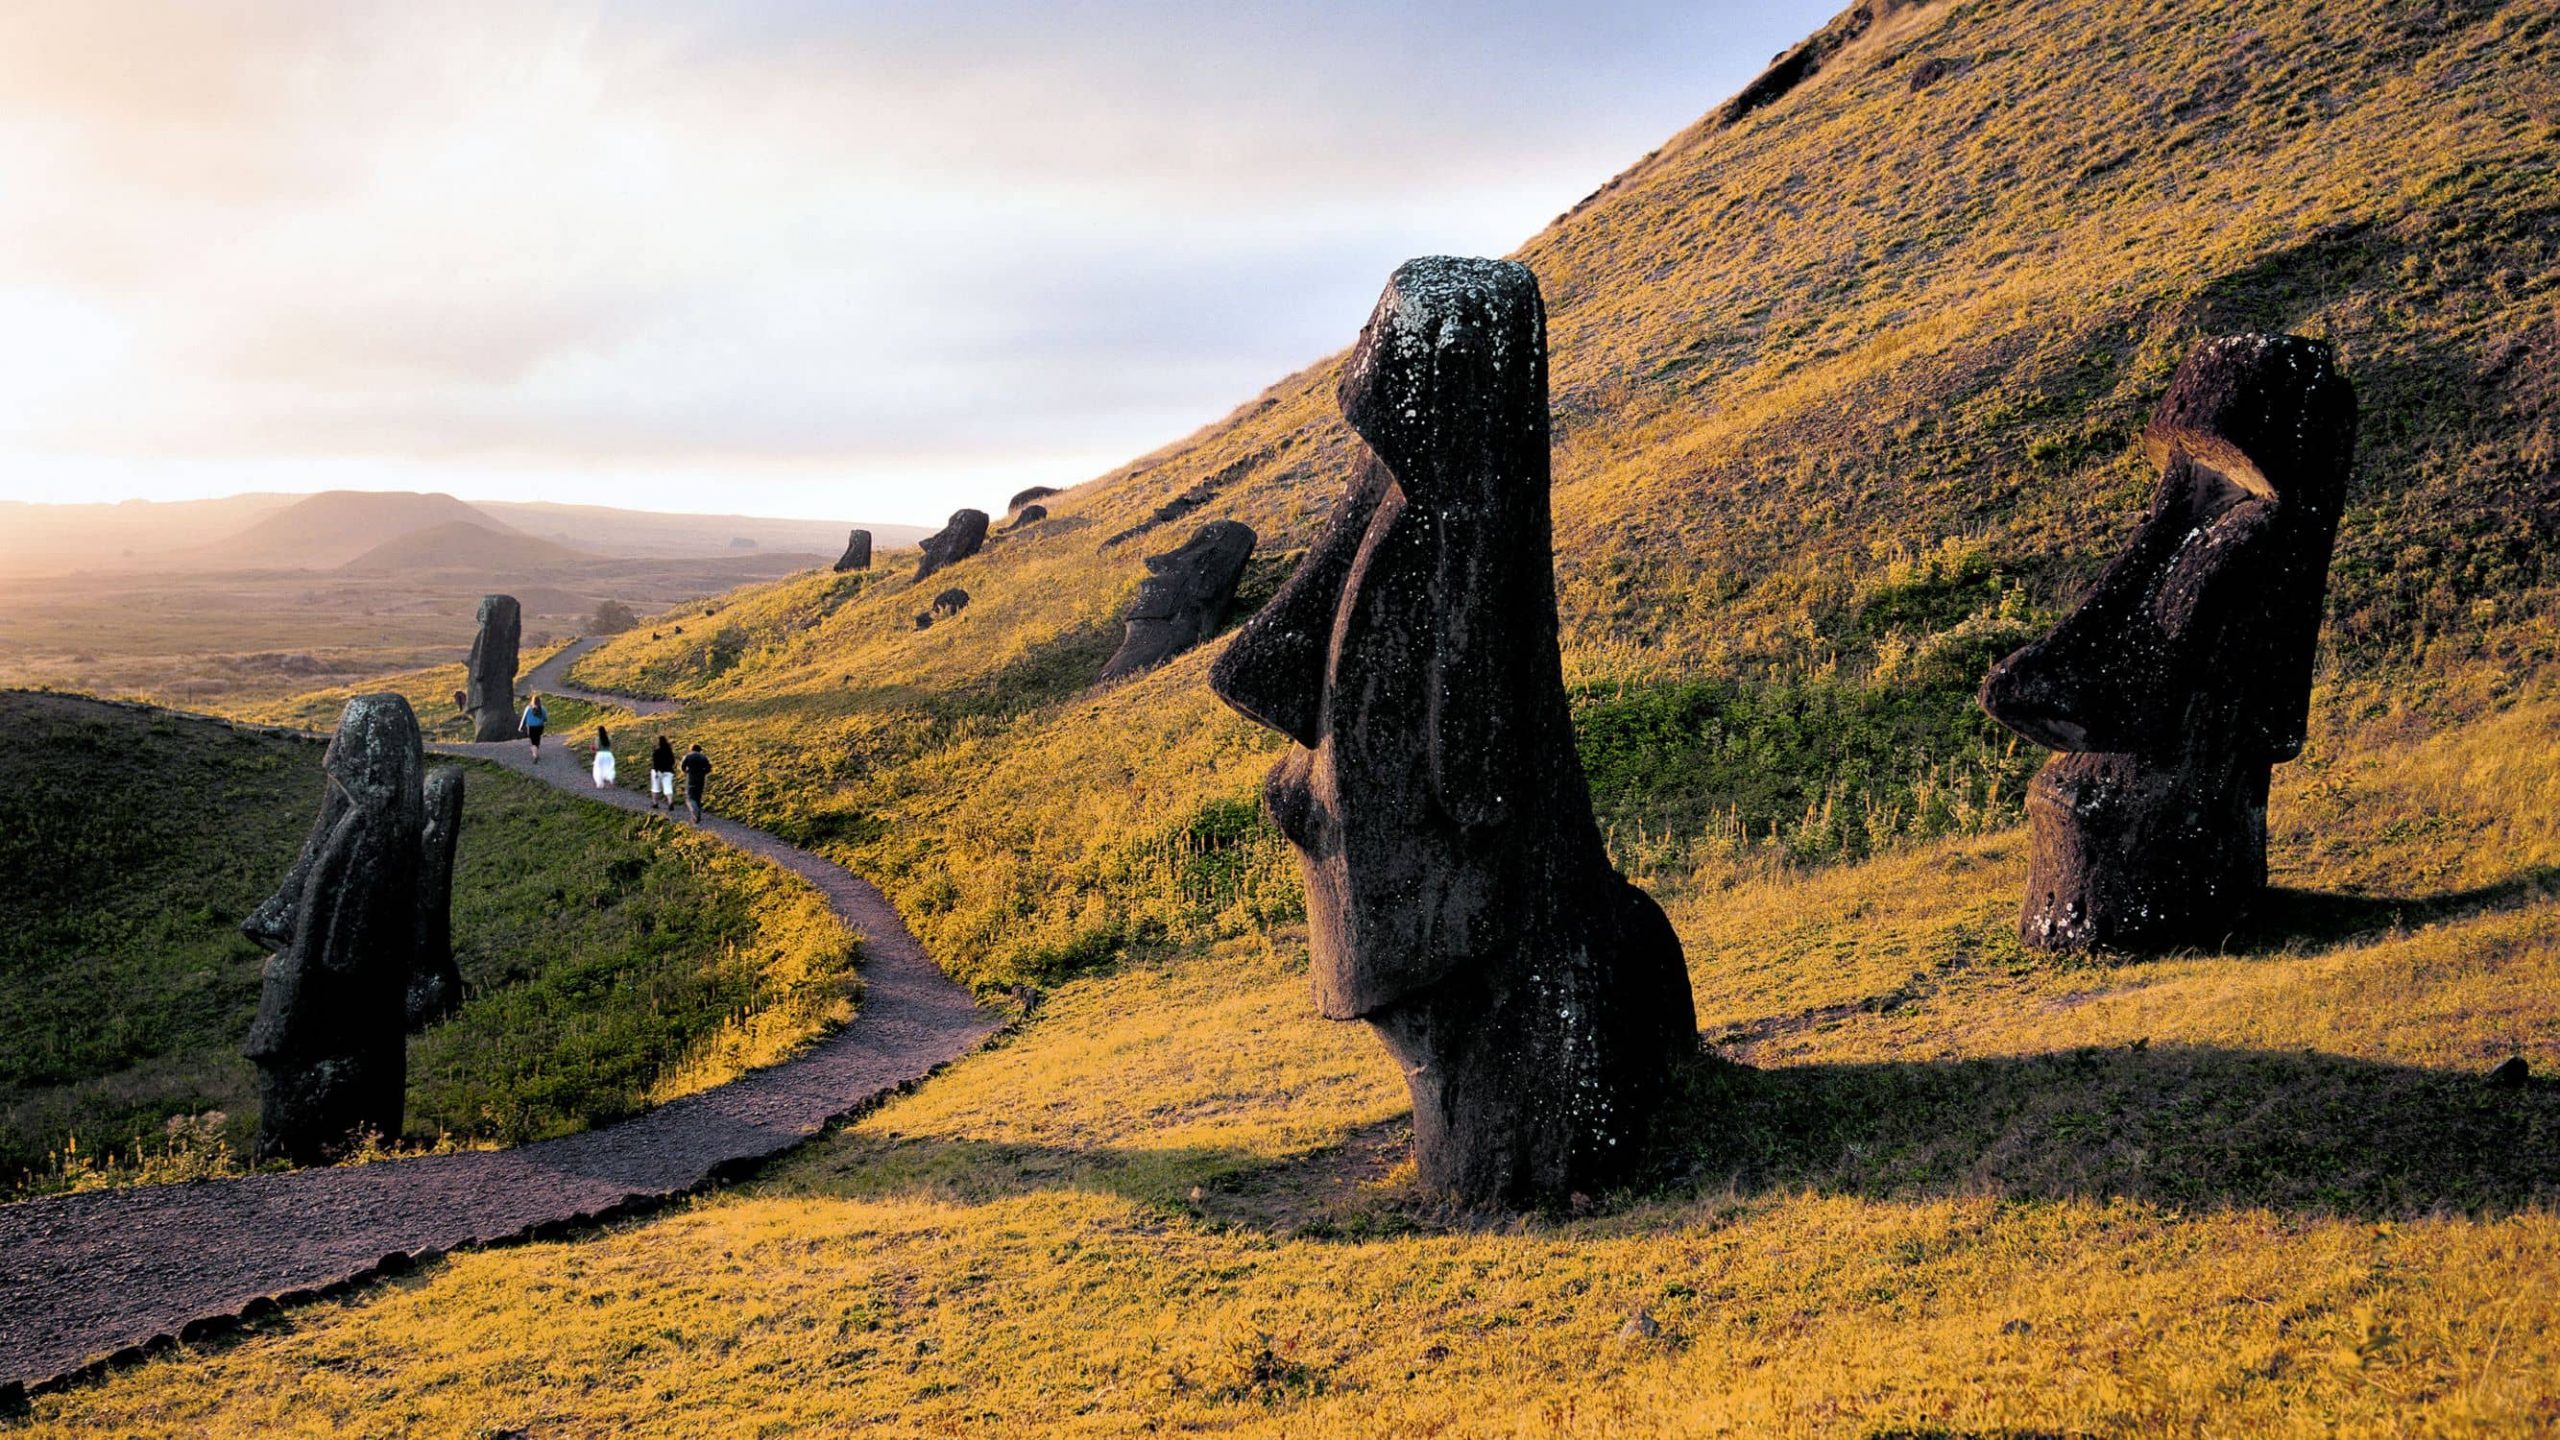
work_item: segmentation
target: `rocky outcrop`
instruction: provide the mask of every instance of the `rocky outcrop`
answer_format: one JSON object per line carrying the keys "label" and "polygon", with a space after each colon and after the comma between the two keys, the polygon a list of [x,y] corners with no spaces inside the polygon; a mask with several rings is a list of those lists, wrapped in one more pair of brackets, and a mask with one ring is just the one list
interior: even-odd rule
{"label": "rocky outcrop", "polygon": [[421,733],[407,701],[396,694],[372,694],[350,700],[322,761],[327,783],[318,819],[278,891],[241,924],[244,934],[271,952],[245,1054],[259,1067],[261,1108],[255,1155],[307,1164],[334,1157],[365,1131],[396,1138],[404,1108],[406,1003],[419,937],[425,800]]}
{"label": "rocky outcrop", "polygon": [[464,988],[452,947],[451,906],[458,840],[464,812],[465,772],[458,766],[440,766],[427,774],[424,785],[416,951],[406,993],[405,1022],[413,1031],[450,1015],[461,1003]]}
{"label": "rocky outcrop", "polygon": [[2266,887],[2266,809],[2272,766],[2295,757],[2305,744],[2313,655],[2357,428],[2355,396],[2325,344],[2293,336],[2243,335],[2208,340],[2182,364],[2147,428],[2144,443],[2162,477],[2149,513],[2078,606],[2047,635],[1997,663],[1981,688],[1983,709],[2017,735],[2061,753],[2038,774],[2028,793],[2032,855],[2020,936],[2031,949],[2145,951],[2220,942]]}
{"label": "rocky outcrop", "polygon": [[954,513],[944,529],[923,541],[915,579],[919,582],[949,566],[976,554],[986,542],[990,520],[984,511],[964,508]]}
{"label": "rocky outcrop", "polygon": [[474,740],[485,742],[512,738],[518,731],[514,687],[519,661],[522,610],[513,596],[495,594],[484,596],[479,608],[477,630],[468,658],[465,706],[475,721]]}
{"label": "rocky outcrop", "polygon": [[1223,621],[1257,541],[1254,530],[1238,522],[1221,519],[1203,526],[1181,548],[1145,559],[1149,574],[1124,616],[1125,632],[1122,644],[1107,663],[1100,677],[1107,682],[1159,665],[1201,642]]}
{"label": "rocky outcrop", "polygon": [[1535,276],[1515,262],[1427,258],[1399,268],[1342,373],[1340,407],[1369,452],[1319,539],[1274,599],[1250,620],[1212,669],[1212,688],[1236,710],[1298,742],[1267,780],[1266,804],[1302,862],[1317,1003],[1327,1017],[1368,1021],[1404,1068],[1413,1099],[1417,1166],[1423,1183],[1477,1203],[1554,1202],[1631,1178],[1676,1064],[1698,1048],[1681,945],[1656,904],[1612,869],[1591,810],[1561,676],[1553,573],[1544,311]]}
{"label": "rocky outcrop", "polygon": [[851,530],[846,550],[833,567],[835,574],[868,570],[872,559],[873,538],[870,531],[858,528]]}

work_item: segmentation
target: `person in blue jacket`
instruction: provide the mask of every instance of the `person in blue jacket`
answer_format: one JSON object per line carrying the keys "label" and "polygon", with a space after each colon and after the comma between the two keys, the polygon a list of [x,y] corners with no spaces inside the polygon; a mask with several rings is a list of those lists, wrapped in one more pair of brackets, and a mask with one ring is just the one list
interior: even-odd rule
{"label": "person in blue jacket", "polygon": [[538,765],[543,734],[547,723],[547,715],[540,692],[533,692],[520,721],[520,727],[530,743],[532,761]]}

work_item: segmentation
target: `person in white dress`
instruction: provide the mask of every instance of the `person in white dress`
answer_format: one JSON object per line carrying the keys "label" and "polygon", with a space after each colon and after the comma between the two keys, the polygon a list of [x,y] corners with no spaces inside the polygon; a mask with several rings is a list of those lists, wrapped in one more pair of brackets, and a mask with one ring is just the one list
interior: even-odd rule
{"label": "person in white dress", "polygon": [[592,771],[595,788],[610,788],[616,783],[616,762],[608,729],[599,725],[596,740],[596,747]]}

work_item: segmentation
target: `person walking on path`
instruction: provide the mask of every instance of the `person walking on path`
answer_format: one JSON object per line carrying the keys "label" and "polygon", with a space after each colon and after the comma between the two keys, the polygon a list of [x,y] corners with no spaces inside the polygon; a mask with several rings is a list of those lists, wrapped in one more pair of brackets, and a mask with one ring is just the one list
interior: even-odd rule
{"label": "person walking on path", "polygon": [[599,724],[597,732],[595,753],[592,772],[594,786],[600,789],[613,787],[616,782],[616,760],[609,731]]}
{"label": "person walking on path", "polygon": [[702,818],[702,802],[706,784],[713,765],[698,743],[693,745],[683,759],[682,767],[686,783],[686,797],[691,820],[698,825]]}
{"label": "person walking on path", "polygon": [[677,757],[670,738],[662,733],[656,737],[649,761],[650,805],[652,809],[660,808],[662,796],[663,808],[672,813],[676,804],[676,783]]}
{"label": "person walking on path", "polygon": [[542,738],[547,722],[547,715],[540,692],[533,692],[520,721],[520,727],[529,740],[533,763],[539,763]]}

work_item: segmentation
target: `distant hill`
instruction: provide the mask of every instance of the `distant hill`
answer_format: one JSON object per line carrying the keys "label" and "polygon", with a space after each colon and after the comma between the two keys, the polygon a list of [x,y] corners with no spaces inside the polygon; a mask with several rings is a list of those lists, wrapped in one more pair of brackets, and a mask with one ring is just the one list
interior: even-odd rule
{"label": "distant hill", "polygon": [[272,493],[251,493],[210,500],[163,502],[133,500],[110,504],[64,504],[0,501],[0,576],[58,574],[76,570],[124,568],[149,563],[153,556],[200,544],[205,536],[231,534],[294,504],[301,497]]}
{"label": "distant hill", "polygon": [[598,558],[555,542],[473,521],[455,521],[412,531],[376,546],[338,568],[344,572],[463,570],[479,572],[555,569],[593,563]]}
{"label": "distant hill", "polygon": [[529,539],[511,526],[451,496],[439,493],[332,491],[311,495],[223,540],[159,557],[165,568],[196,570],[253,570],[332,569],[344,566],[399,538],[458,525],[474,526],[493,535]]}
{"label": "distant hill", "polygon": [[932,531],[927,527],[848,520],[809,520],[720,515],[678,514],[539,502],[479,501],[476,507],[527,533],[598,553],[641,558],[713,556],[756,550],[821,554],[831,560],[843,551],[848,531],[856,526],[872,530],[877,549],[913,545]]}

